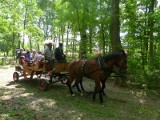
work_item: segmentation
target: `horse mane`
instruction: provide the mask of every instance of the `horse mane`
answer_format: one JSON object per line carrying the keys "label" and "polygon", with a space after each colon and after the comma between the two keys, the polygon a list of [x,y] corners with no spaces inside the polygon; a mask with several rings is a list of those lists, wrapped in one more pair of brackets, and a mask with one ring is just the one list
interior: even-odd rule
{"label": "horse mane", "polygon": [[[102,56],[104,60],[109,60],[117,58],[121,56],[123,54],[121,54],[117,52],[114,53]],[[98,60],[98,57],[97,58]]]}
{"label": "horse mane", "polygon": [[[104,60],[108,60],[115,59],[123,55],[126,56],[128,55],[123,51],[125,50],[120,50],[122,51],[112,53],[107,55],[102,56]],[[98,58],[98,57],[97,56],[97,58]]]}

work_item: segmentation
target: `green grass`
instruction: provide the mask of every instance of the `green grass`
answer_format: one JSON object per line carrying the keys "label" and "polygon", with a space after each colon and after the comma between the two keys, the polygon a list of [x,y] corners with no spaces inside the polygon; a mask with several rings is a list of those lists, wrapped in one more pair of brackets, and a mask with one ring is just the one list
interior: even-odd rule
{"label": "green grass", "polygon": [[[68,87],[58,83],[53,84],[53,86],[49,87],[48,91],[42,91],[38,90],[37,83],[38,85],[38,80],[22,80],[17,83],[12,82],[7,86],[17,86],[14,88],[0,88],[0,120],[156,120],[160,119],[160,104],[159,99],[160,97],[158,92],[148,91],[144,91],[148,94],[143,94],[140,96],[136,95],[142,90],[128,89],[114,88],[113,86],[107,87],[105,92],[108,95],[103,97],[105,102],[101,105],[99,102],[98,94],[96,98],[96,102],[92,102],[92,93],[86,94],[83,96],[80,95],[74,87],[75,95],[74,97],[70,96],[69,92]],[[138,102],[143,98],[144,102]],[[91,91],[93,86],[90,86]]]}

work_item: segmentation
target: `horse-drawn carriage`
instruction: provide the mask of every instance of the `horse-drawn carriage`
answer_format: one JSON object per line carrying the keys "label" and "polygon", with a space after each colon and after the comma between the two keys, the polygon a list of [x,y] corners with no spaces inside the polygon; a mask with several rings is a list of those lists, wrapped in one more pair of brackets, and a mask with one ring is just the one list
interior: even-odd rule
{"label": "horse-drawn carriage", "polygon": [[66,84],[66,83],[68,76],[67,67],[68,63],[66,62],[56,62],[55,64],[55,68],[52,70],[47,72],[47,74],[45,74],[45,75],[41,77],[39,84],[39,89],[42,90],[47,90],[47,89],[49,85],[57,82],[61,82],[62,84]]}
{"label": "horse-drawn carriage", "polygon": [[[19,60],[21,61],[19,66],[15,66],[15,72],[13,74],[13,79],[14,81],[18,81],[20,77],[24,77],[24,79],[33,79],[34,75],[35,75],[40,79],[39,84],[39,89],[44,90],[46,90],[51,83],[60,82],[64,83],[65,79],[67,76],[66,68],[68,63],[65,61],[58,61],[54,63],[54,70],[53,67],[53,52],[51,47],[53,44],[53,42],[49,40],[46,40],[44,43],[45,46],[47,46],[47,51],[44,51],[45,53],[43,57],[44,58],[37,61],[36,59],[33,63],[32,59],[31,62],[29,57],[33,55],[28,50],[27,54],[23,55],[23,54],[20,55]],[[47,58],[49,58],[50,57],[49,61]]]}
{"label": "horse-drawn carriage", "polygon": [[[29,76],[30,74],[30,79],[32,79],[34,74],[38,76],[40,78],[39,85],[39,89],[42,90],[47,90],[48,86],[53,83],[57,82],[61,82],[69,87],[70,94],[72,95],[74,94],[72,90],[72,84],[74,81],[74,86],[76,86],[78,91],[81,93],[81,90],[85,91],[84,90],[82,83],[82,78],[85,77],[91,79],[95,82],[95,89],[93,95],[93,101],[95,101],[96,95],[98,92],[99,94],[100,103],[104,102],[103,101],[103,95],[105,95],[104,91],[105,87],[105,83],[108,77],[113,73],[115,73],[121,76],[126,73],[127,67],[127,55],[122,49],[122,51],[103,56],[98,56],[97,58],[91,59],[81,59],[73,60],[69,63],[65,62],[59,62],[55,63],[55,68],[53,69],[50,68],[49,64],[45,61],[40,62],[37,66],[32,66],[32,70],[30,67],[24,66],[23,65],[23,69],[21,68],[17,68],[19,69],[15,71],[13,75],[13,79],[18,82],[19,76],[23,76],[26,77],[26,72]],[[81,89],[80,91],[79,84],[81,85]]]}
{"label": "horse-drawn carriage", "polygon": [[65,81],[67,77],[68,72],[66,72],[66,70],[68,63],[66,62],[57,62],[55,63],[55,67],[56,68],[52,69],[51,68],[47,61],[40,61],[36,64],[30,65],[24,64],[21,66],[15,66],[15,72],[13,74],[13,79],[15,82],[19,80],[20,77],[24,77],[22,78],[32,80],[35,75],[36,75],[39,80],[39,84],[38,86],[40,90],[47,90],[47,89],[49,85],[57,82],[61,82],[61,83],[65,84]]}

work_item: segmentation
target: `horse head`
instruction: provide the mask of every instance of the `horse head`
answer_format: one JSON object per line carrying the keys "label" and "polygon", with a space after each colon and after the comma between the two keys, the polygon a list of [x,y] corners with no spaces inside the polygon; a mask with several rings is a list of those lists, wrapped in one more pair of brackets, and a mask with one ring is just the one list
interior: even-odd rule
{"label": "horse head", "polygon": [[121,51],[117,53],[117,59],[115,60],[114,71],[115,73],[123,75],[124,74],[127,72],[127,55],[124,50],[121,50]]}

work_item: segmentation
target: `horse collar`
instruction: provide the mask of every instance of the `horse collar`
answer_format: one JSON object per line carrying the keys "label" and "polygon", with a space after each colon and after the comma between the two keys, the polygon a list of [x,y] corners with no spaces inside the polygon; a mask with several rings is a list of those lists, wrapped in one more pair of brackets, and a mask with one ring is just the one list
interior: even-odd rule
{"label": "horse collar", "polygon": [[85,61],[84,59],[81,67],[82,73],[84,72],[84,65],[86,64],[87,60],[85,58]]}

